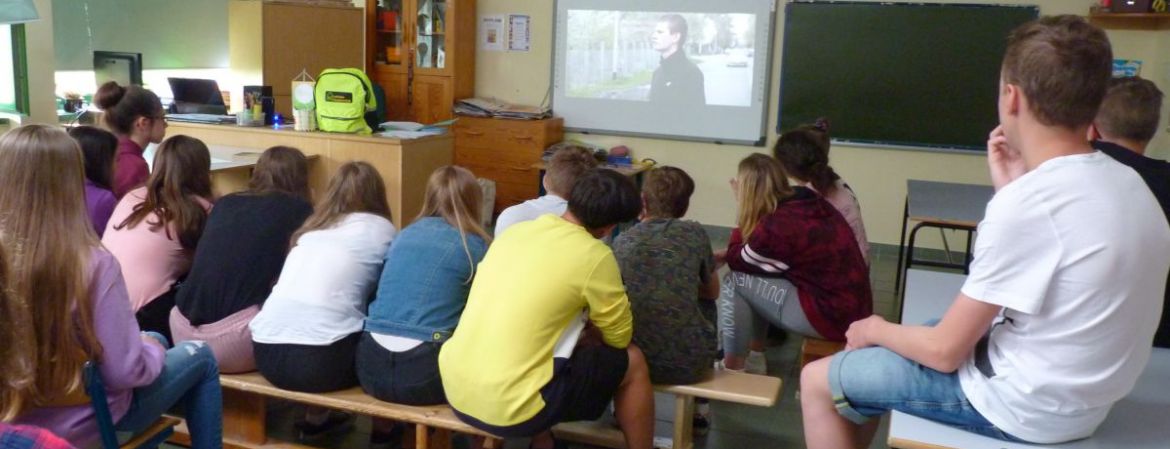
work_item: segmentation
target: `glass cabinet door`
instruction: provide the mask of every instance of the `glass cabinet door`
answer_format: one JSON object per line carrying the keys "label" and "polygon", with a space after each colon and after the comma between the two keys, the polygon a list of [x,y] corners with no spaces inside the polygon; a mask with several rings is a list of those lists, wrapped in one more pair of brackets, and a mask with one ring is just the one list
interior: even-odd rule
{"label": "glass cabinet door", "polygon": [[378,0],[377,7],[377,14],[375,18],[375,41],[377,46],[374,51],[375,55],[374,59],[375,63],[396,66],[406,66],[409,57],[405,44],[405,29],[403,11],[403,0]]}
{"label": "glass cabinet door", "polygon": [[414,24],[415,42],[415,67],[419,69],[446,69],[446,42],[448,18],[447,16],[448,4],[447,0],[415,0],[416,10],[413,15],[415,19]]}

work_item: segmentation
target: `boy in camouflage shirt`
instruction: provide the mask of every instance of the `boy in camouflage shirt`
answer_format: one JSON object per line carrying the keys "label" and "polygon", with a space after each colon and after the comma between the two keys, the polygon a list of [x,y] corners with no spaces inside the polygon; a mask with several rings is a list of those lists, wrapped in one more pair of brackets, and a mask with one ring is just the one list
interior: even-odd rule
{"label": "boy in camouflage shirt", "polygon": [[689,384],[711,377],[716,353],[717,335],[713,321],[714,301],[719,295],[719,279],[714,273],[715,266],[710,240],[702,226],[696,222],[679,219],[686,213],[694,187],[694,181],[681,169],[666,166],[652,170],[647,174],[642,190],[644,206],[640,222],[615,240],[613,247],[630,301],[634,319],[633,342],[643,350],[650,368],[650,379],[655,384]]}

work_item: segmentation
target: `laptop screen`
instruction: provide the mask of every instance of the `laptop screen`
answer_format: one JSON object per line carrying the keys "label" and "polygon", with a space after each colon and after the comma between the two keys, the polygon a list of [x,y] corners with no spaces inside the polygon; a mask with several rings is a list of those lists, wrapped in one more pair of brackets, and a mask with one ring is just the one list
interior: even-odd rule
{"label": "laptop screen", "polygon": [[168,78],[174,99],[174,108],[172,112],[182,113],[226,114],[227,109],[216,81],[208,79],[176,78]]}

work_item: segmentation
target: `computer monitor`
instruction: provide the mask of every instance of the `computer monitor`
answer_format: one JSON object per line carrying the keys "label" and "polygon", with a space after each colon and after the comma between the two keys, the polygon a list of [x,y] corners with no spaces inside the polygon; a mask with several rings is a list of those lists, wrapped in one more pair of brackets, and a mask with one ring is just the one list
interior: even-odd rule
{"label": "computer monitor", "polygon": [[174,100],[172,113],[197,113],[222,115],[227,113],[227,108],[223,101],[223,97],[216,81],[208,79],[174,78],[168,78]]}
{"label": "computer monitor", "polygon": [[109,81],[115,81],[121,85],[142,85],[142,57],[141,53],[102,51],[93,51],[93,67],[97,87]]}

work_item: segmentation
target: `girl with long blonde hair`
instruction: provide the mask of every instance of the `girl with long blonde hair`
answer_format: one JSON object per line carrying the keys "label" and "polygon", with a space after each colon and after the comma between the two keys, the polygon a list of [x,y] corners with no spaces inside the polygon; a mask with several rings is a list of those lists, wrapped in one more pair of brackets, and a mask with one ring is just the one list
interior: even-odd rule
{"label": "girl with long blonde hair", "polygon": [[206,145],[197,139],[183,135],[166,138],[160,145],[154,157],[153,171],[144,186],[127,192],[115,209],[102,240],[103,245],[116,257],[122,268],[130,296],[131,306],[141,329],[158,332],[170,339],[169,315],[175,304],[174,297],[178,282],[189,270],[194,252],[205,226],[212,199],[210,175],[210,154]]}
{"label": "girl with long blonde hair", "polygon": [[477,264],[482,260],[491,238],[481,226],[480,207],[483,192],[471,171],[457,166],[445,166],[434,171],[428,181],[422,210],[414,222],[400,233],[385,256],[385,263],[375,299],[370,307],[357,357],[358,378],[365,392],[382,400],[415,405],[441,404],[446,401],[438,371],[438,356],[441,345],[451,336],[463,311]]}
{"label": "girl with long blonde hair", "polygon": [[119,430],[139,432],[170,407],[184,403],[194,448],[221,448],[221,402],[217,369],[210,351],[197,346],[167,350],[163,338],[140,333],[132,315],[118,263],[100,245],[85,210],[82,154],[76,142],[62,130],[42,125],[27,125],[10,131],[0,138],[0,211],[0,245],[7,249],[9,266],[4,300],[7,311],[0,319],[2,327],[18,326],[28,329],[6,344],[25,348],[17,365],[32,369],[32,380],[18,376],[0,386],[0,419],[46,427],[81,448],[98,440],[93,409],[89,404],[74,405],[68,400],[83,388],[80,372],[87,361],[97,362],[106,387],[109,407]]}
{"label": "girl with long blonde hair", "polygon": [[[259,314],[249,323],[257,368],[272,384],[287,390],[318,393],[345,389],[358,385],[354,367],[356,350],[365,317],[365,306],[375,287],[382,268],[382,259],[397,231],[392,223],[383,179],[373,166],[365,162],[349,162],[338,168],[324,194],[316,204],[314,212],[292,236],[292,246],[277,282]],[[309,436],[325,430],[341,418],[332,418],[327,410],[310,408],[301,427],[302,434]]]}
{"label": "girl with long blonde hair", "polygon": [[753,154],[741,161],[732,185],[738,205],[737,224],[727,249],[716,254],[716,259],[723,258],[732,271],[724,280],[720,300],[721,323],[725,368],[760,373],[765,373],[763,336],[769,324],[806,336],[842,342],[849,324],[872,313],[872,297],[867,268],[849,225],[837,210],[822,197],[807,187],[789,185],[783,165],[774,158],[761,154]]}

